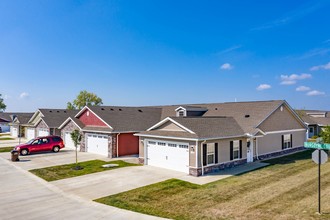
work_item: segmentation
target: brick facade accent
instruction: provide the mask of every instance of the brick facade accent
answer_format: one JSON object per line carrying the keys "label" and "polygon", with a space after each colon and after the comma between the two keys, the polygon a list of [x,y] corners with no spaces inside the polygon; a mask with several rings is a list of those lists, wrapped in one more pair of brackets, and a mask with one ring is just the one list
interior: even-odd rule
{"label": "brick facade accent", "polygon": [[[73,121],[70,120],[61,130],[61,136],[64,141],[65,137],[65,133],[68,132],[70,133],[75,130],[75,129],[80,130]],[[82,152],[86,151],[84,150],[86,149],[82,147],[82,143],[84,139],[84,136],[82,131],[80,131],[80,133],[82,137],[79,150]]]}
{"label": "brick facade accent", "polygon": [[[237,160],[223,163],[217,164],[210,166],[204,167],[204,174],[215,172],[221,170],[238,166],[246,163],[248,161],[245,159],[240,159],[242,160]],[[189,170],[189,174],[193,176],[198,176],[202,175],[202,168],[190,168]]]}
{"label": "brick facade accent", "polygon": [[[213,172],[217,172],[217,171],[225,169],[234,167],[247,163],[247,160],[245,159],[241,159],[243,160],[237,160],[219,164],[214,165],[210,166],[204,167],[204,174],[210,173]],[[269,159],[272,158],[286,155],[292,153],[305,150],[307,149],[305,148],[302,146],[303,147],[299,147],[282,150],[283,151],[274,152],[262,155],[259,155],[258,159],[261,160]],[[202,175],[202,168],[190,168],[189,170],[189,174],[193,176],[198,176]],[[254,159],[257,160],[257,158]],[[139,160],[140,162],[140,157]]]}
{"label": "brick facade accent", "polygon": [[37,124],[36,129],[36,136],[38,136],[38,133],[39,129],[47,129],[50,134],[50,131],[48,127],[44,121],[42,120]]}
{"label": "brick facade accent", "polygon": [[[305,150],[307,149],[302,146],[301,147],[291,148],[280,151],[270,153],[262,155],[259,155],[258,158],[259,160],[263,160],[272,158],[277,157],[288,154],[293,153],[299,151]],[[257,159],[256,157],[255,159]]]}

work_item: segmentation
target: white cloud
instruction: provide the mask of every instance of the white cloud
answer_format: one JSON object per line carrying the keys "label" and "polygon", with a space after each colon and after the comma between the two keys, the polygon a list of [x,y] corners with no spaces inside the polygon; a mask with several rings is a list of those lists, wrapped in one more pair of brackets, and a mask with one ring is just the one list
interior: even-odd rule
{"label": "white cloud", "polygon": [[298,75],[300,74],[283,75],[280,76],[282,83],[281,81],[281,85],[290,85],[297,84],[295,83],[299,80],[302,80],[312,78],[312,75],[311,74],[302,73],[302,74]]}
{"label": "white cloud", "polygon": [[300,86],[296,88],[296,91],[300,92],[312,90],[310,89],[312,88],[304,86]]}
{"label": "white cloud", "polygon": [[291,85],[296,84],[296,81],[294,80],[287,80],[283,81],[279,84],[284,85]]}
{"label": "white cloud", "polygon": [[310,96],[326,95],[325,94],[325,92],[321,92],[317,90],[314,90],[309,92],[305,95]]}
{"label": "white cloud", "polygon": [[242,45],[236,45],[231,47],[218,52],[217,55],[227,54],[228,53],[236,50],[242,47]]}
{"label": "white cloud", "polygon": [[30,96],[29,95],[27,92],[22,92],[19,97],[20,99],[24,99]]}
{"label": "white cloud", "polygon": [[314,66],[310,68],[311,71],[315,71],[323,69],[325,70],[329,70],[330,68],[330,61],[329,63],[322,65]]}
{"label": "white cloud", "polygon": [[229,70],[233,69],[233,66],[232,65],[228,63],[225,63],[221,65],[220,69],[225,70]]}
{"label": "white cloud", "polygon": [[4,101],[5,100],[6,100],[10,98],[10,96],[6,94],[3,96]]}
{"label": "white cloud", "polygon": [[267,84],[261,84],[256,88],[258,91],[267,90],[265,89],[270,89],[271,87],[271,85]]}

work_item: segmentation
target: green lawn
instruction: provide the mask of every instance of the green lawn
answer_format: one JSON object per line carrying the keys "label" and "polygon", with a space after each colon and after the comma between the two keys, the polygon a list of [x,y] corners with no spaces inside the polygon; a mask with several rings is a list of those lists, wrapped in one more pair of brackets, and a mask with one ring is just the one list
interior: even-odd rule
{"label": "green lawn", "polygon": [[[77,164],[82,167],[84,168],[80,170],[76,170],[72,169],[72,168],[76,167],[76,163],[57,166],[42,168],[43,169],[38,169],[30,170],[30,172],[34,174],[47,181],[53,181],[67,178],[79,176],[93,173],[105,171],[129,166],[138,166],[138,164],[127,163],[127,162],[120,160],[115,161],[107,162],[100,160],[90,160],[92,161],[81,162]],[[101,166],[105,164],[116,164],[120,165],[118,167],[108,168],[104,168]]]}
{"label": "green lawn", "polygon": [[14,140],[14,138],[8,137],[1,137],[0,135],[0,141],[7,140]]}
{"label": "green lawn", "polygon": [[11,152],[9,151],[13,150],[13,147],[1,147],[0,149],[0,153],[7,152]]}
{"label": "green lawn", "polygon": [[311,151],[306,151],[284,157],[266,161],[272,165],[264,168],[225,179],[202,186],[175,179],[169,180],[96,200],[98,202],[138,212],[174,219],[259,219],[263,220],[274,219],[330,219],[330,164],[329,162],[322,166],[322,209],[326,214],[319,216],[314,213],[317,211],[317,166],[311,159]]}

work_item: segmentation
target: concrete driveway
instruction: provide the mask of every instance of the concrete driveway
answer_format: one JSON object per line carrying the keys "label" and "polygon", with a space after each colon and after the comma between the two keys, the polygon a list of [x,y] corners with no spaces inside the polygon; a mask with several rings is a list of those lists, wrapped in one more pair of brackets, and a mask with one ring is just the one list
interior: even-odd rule
{"label": "concrete driveway", "polygon": [[97,173],[66,179],[54,181],[50,182],[50,183],[59,188],[65,192],[85,198],[91,200],[110,195],[115,194],[162,181],[173,178],[182,178],[188,175],[187,174],[170,170],[163,169],[150,166],[137,166],[133,167],[128,167],[112,170]]}
{"label": "concrete driveway", "polygon": [[[15,163],[15,165],[25,170],[37,169],[40,168],[53,166],[74,163],[75,161],[75,151],[70,149],[63,149],[57,153],[51,152],[35,153],[30,155],[24,156],[20,156],[20,161]],[[97,159],[108,161],[112,159],[103,156],[86,152],[78,152],[78,161],[82,162],[85,161]],[[0,153],[0,157],[1,157],[7,160],[11,159],[11,155],[8,151],[8,153]],[[133,160],[136,158],[121,158],[127,160]]]}
{"label": "concrete driveway", "polygon": [[10,219],[27,220],[34,219],[38,220],[49,219],[47,220],[64,219],[79,219],[81,220],[100,219],[161,219],[159,218],[112,207],[86,200],[68,193],[64,192],[53,185],[37,177],[25,170],[19,167],[14,163],[10,162],[6,159],[0,158],[0,177],[1,183],[0,198],[0,215],[2,220],[12,220]]}

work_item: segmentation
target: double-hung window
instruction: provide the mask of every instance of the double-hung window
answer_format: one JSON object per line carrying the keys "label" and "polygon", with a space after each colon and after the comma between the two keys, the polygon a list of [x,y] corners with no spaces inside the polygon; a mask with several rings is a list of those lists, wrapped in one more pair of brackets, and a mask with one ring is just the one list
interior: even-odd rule
{"label": "double-hung window", "polygon": [[292,135],[290,134],[284,134],[286,135],[282,135],[282,149],[285,149],[292,148]]}
{"label": "double-hung window", "polygon": [[214,143],[208,143],[207,146],[207,162],[208,166],[210,164],[214,164],[215,150]]}
{"label": "double-hung window", "polygon": [[235,141],[230,141],[230,160],[234,160],[241,159],[242,157],[242,140],[233,140]]}
{"label": "double-hung window", "polygon": [[233,159],[236,160],[234,159],[239,159],[240,154],[239,150],[240,150],[239,144],[239,140],[235,140],[234,142],[233,140]]}

